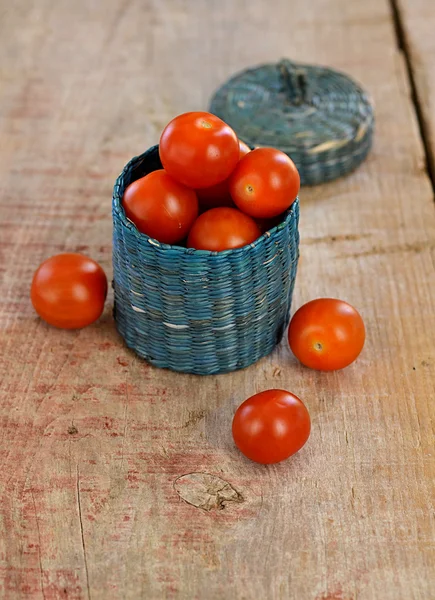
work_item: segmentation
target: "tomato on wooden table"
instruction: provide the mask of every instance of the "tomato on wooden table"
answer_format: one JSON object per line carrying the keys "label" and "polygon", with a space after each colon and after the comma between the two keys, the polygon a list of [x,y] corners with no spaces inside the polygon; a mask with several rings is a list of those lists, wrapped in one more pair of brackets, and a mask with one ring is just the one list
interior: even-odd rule
{"label": "tomato on wooden table", "polygon": [[230,126],[216,116],[206,112],[189,112],[175,117],[165,128],[160,139],[159,149],[160,157],[163,167],[173,178],[187,186],[194,188],[203,188],[212,186],[228,178],[239,160],[239,142],[237,136]]}
{"label": "tomato on wooden table", "polygon": [[[229,189],[229,177],[223,181],[210,187],[202,188],[196,190],[201,209],[209,209],[222,206],[235,207],[235,205],[231,197]],[[243,141],[239,140],[239,160],[248,153],[250,152],[250,148]]]}
{"label": "tomato on wooden table", "polygon": [[216,251],[221,251],[241,247],[253,242],[261,235],[259,228],[253,219],[236,209],[225,207],[219,207],[207,211],[198,217],[193,226],[189,234],[187,242],[187,247],[198,249]]}
{"label": "tomato on wooden table", "polygon": [[34,275],[31,287],[31,301],[38,315],[49,324],[59,328],[70,329],[79,329],[91,324],[99,318],[103,310],[107,292],[107,278],[101,266],[93,260],[81,254],[75,253],[64,253],[49,258],[40,265]]}
{"label": "tomato on wooden table", "polygon": [[230,178],[229,185],[231,197],[239,209],[255,218],[271,218],[277,216],[287,210],[295,200],[300,189],[300,179],[298,171],[292,160],[285,154],[279,150],[271,148],[257,148],[249,153],[240,160]]}
{"label": "tomato on wooden table", "polygon": [[301,307],[294,315],[291,320],[288,333],[289,344],[292,351],[301,363],[312,369],[328,371],[341,369],[351,364],[359,355],[363,348],[365,340],[365,327],[362,317],[354,307],[342,300],[327,298],[320,298],[309,302]]}
{"label": "tomato on wooden table", "polygon": [[235,444],[246,457],[256,462],[264,464],[276,463],[286,459],[302,448],[310,436],[311,423],[309,413],[303,402],[296,396],[288,391],[277,389],[271,389],[257,394],[249,398],[239,406],[234,416],[232,427],[232,431]]}
{"label": "tomato on wooden table", "polygon": [[125,191],[122,202],[126,215],[136,226],[139,231],[163,243],[174,244],[181,241],[186,237],[198,214],[198,202],[196,194],[193,190],[176,181],[163,170],[156,170],[130,184]]}

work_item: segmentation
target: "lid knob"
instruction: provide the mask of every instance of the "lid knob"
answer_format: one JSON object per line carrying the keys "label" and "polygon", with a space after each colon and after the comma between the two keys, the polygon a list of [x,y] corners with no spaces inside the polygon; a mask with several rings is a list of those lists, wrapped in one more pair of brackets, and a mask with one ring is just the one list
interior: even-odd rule
{"label": "lid knob", "polygon": [[279,71],[281,83],[283,87],[283,91],[287,94],[288,98],[293,105],[310,104],[311,102],[311,97],[307,75],[306,71],[288,59],[282,59],[277,66]]}

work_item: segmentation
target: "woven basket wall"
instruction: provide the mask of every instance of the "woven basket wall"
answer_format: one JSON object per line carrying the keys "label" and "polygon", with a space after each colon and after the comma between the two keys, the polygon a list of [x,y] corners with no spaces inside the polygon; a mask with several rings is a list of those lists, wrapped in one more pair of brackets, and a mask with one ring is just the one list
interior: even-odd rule
{"label": "woven basket wall", "polygon": [[246,367],[271,352],[280,341],[288,322],[297,266],[299,237],[298,231],[299,201],[295,201],[282,223],[246,247],[217,253],[162,244],[139,232],[125,216],[122,204],[123,191],[131,182],[161,167],[157,145],[129,162],[115,183],[112,206],[113,222],[114,314],[118,330],[128,346],[153,365],[189,373],[204,374],[223,373]]}

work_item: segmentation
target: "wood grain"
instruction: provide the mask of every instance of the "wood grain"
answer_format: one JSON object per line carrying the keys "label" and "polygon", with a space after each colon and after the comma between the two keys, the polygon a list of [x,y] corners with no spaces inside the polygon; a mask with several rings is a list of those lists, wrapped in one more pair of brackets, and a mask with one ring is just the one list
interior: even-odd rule
{"label": "wood grain", "polygon": [[421,123],[422,134],[425,144],[428,157],[428,168],[435,188],[435,38],[434,34],[435,20],[435,4],[429,0],[393,0],[395,11],[397,17],[398,31],[403,51],[406,55],[414,86],[415,102],[418,110]]}
{"label": "wood grain", "polygon": [[[0,489],[0,596],[9,599],[145,599],[428,600],[435,597],[435,463],[434,444],[435,218],[432,193],[402,53],[397,46],[388,0],[257,1],[119,0],[18,1],[0,4],[0,237],[1,458]],[[375,146],[367,162],[355,174],[329,185],[302,190],[301,261],[293,307],[317,296],[338,296],[356,305],[365,318],[369,337],[361,359],[343,372],[323,374],[300,368],[284,343],[271,356],[245,371],[214,377],[183,376],[149,367],[124,347],[113,326],[110,296],[101,322],[79,332],[55,331],[36,318],[29,301],[29,286],[34,268],[47,256],[66,249],[90,254],[111,274],[111,186],[126,160],[157,141],[159,130],[175,113],[205,107],[214,88],[239,68],[284,57],[332,65],[350,73],[370,91],[376,103],[377,125]],[[235,407],[252,393],[272,387],[289,389],[305,400],[314,422],[310,441],[294,459],[267,468],[245,460],[232,445],[230,424]],[[216,477],[229,484],[220,497]]]}

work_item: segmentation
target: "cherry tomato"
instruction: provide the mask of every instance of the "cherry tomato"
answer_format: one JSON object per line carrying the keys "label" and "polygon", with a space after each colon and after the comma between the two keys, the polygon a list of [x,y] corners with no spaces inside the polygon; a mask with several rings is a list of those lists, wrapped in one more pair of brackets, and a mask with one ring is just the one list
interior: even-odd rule
{"label": "cherry tomato", "polygon": [[239,162],[231,176],[229,184],[231,196],[240,210],[256,218],[270,218],[278,215],[288,209],[297,197],[300,185],[300,179],[299,174],[293,162],[287,155],[280,151],[272,148],[257,148],[249,153]]}
{"label": "cherry tomato", "polygon": [[365,340],[365,327],[361,316],[355,308],[341,300],[326,298],[321,298],[309,302],[301,307],[294,315],[289,325],[288,336],[290,348],[301,363],[312,369],[328,371],[341,369],[351,364],[359,355],[363,348]]}
{"label": "cherry tomato", "polygon": [[49,324],[59,328],[68,329],[77,329],[82,328],[96,321],[102,313],[107,292],[107,278],[101,266],[93,260],[83,255],[74,253],[66,253],[53,256],[42,263],[36,271],[34,275],[31,287],[31,301],[38,315]]}
{"label": "cherry tomato", "polygon": [[311,425],[309,413],[302,401],[292,393],[278,389],[272,389],[254,395],[241,404],[235,414],[232,426],[233,437],[236,445],[246,457],[256,462],[264,464],[276,463],[286,459],[302,448],[308,439],[310,432]]}
{"label": "cherry tomato", "polygon": [[185,185],[196,189],[212,186],[224,180],[231,174],[239,159],[239,145],[237,137],[233,130],[219,118],[207,112],[189,112],[174,118],[166,127],[161,135],[159,149],[161,161],[167,173]]}
{"label": "cherry tomato", "polygon": [[[196,190],[201,209],[208,209],[222,206],[226,206],[235,208],[235,205],[231,197],[229,189],[229,177],[223,181],[213,186]],[[239,160],[248,153],[250,152],[250,148],[243,141],[239,140]]]}
{"label": "cherry tomato", "polygon": [[123,205],[126,215],[136,226],[139,231],[163,243],[174,244],[185,238],[198,215],[198,202],[196,194],[193,190],[176,181],[163,170],[156,170],[130,184],[125,191],[123,199]]}
{"label": "cherry tomato", "polygon": [[224,206],[229,207],[236,208],[236,207],[229,193],[228,183],[228,179],[227,179],[213,186],[196,190],[199,202],[200,209],[204,211],[210,209]]}
{"label": "cherry tomato", "polygon": [[251,151],[251,150],[247,144],[241,140],[239,138],[239,160],[242,158]]}
{"label": "cherry tomato", "polygon": [[219,207],[207,211],[198,217],[191,230],[188,237],[187,246],[192,248],[215,251],[220,251],[244,246],[256,240],[261,234],[260,230],[255,222],[252,218],[236,209],[225,207]]}
{"label": "cherry tomato", "polygon": [[282,214],[273,218],[265,219],[255,219],[256,222],[260,229],[261,233],[266,233],[264,232],[269,231],[276,226],[281,223],[284,219],[284,215]]}

